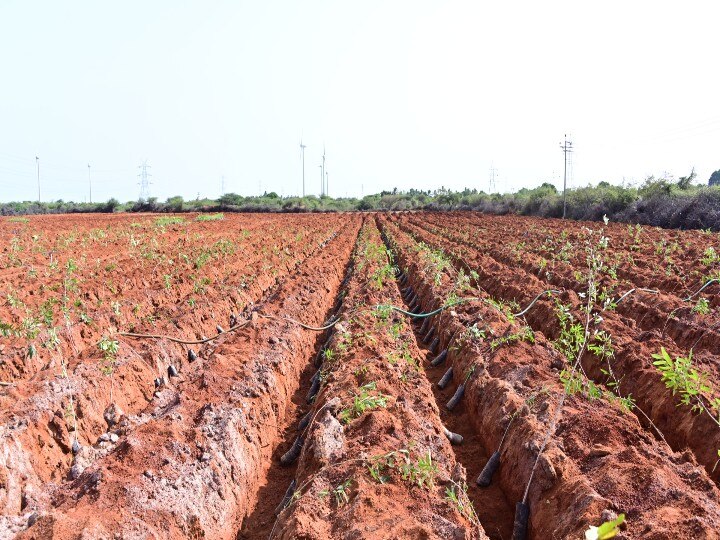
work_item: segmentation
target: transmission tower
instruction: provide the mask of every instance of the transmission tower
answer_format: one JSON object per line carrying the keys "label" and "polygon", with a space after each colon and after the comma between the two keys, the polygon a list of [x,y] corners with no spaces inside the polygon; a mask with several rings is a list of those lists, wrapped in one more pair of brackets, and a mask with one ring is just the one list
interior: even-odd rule
{"label": "transmission tower", "polygon": [[567,135],[564,135],[564,143],[560,143],[560,147],[563,151],[564,155],[564,164],[563,187],[563,214],[562,216],[564,220],[566,216],[566,200],[567,178],[567,170],[568,154],[572,152],[572,142],[567,139]]}
{"label": "transmission tower", "polygon": [[496,172],[497,174],[497,169],[495,169],[493,164],[491,164],[491,167],[489,171],[489,192],[490,194],[495,193],[496,187],[495,178]]}
{"label": "transmission tower", "polygon": [[146,200],[149,196],[149,185],[152,183],[148,180],[151,175],[146,170],[152,167],[147,164],[147,159],[137,168],[141,168],[141,172],[138,176],[140,179],[140,200]]}

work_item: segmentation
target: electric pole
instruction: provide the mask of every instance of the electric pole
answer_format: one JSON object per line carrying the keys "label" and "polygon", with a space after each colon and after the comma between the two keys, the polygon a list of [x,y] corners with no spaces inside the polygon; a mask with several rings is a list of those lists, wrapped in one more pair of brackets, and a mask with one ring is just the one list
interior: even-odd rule
{"label": "electric pole", "polygon": [[[322,166],[321,181],[321,185],[325,186],[324,185],[325,181],[325,162],[326,158],[325,153],[325,144],[323,144]],[[324,188],[323,190],[323,194],[327,194],[325,193],[324,192]]]}
{"label": "electric pole", "polygon": [[563,213],[562,218],[565,219],[566,215],[566,200],[567,178],[567,161],[568,153],[572,153],[572,142],[567,139],[567,135],[564,135],[564,143],[561,143],[560,146],[563,151],[564,155],[564,164],[563,187]]}
{"label": "electric pole", "polygon": [[87,166],[88,167],[88,171],[89,191],[89,201],[91,205],[92,203],[92,188],[90,170],[91,167],[89,163]]}
{"label": "electric pole", "polygon": [[305,151],[306,145],[303,144],[302,138],[301,137],[300,147],[302,155],[302,193],[303,199],[305,196]]}
{"label": "electric pole", "polygon": [[140,177],[140,200],[146,200],[149,196],[149,185],[152,183],[147,179],[151,176],[148,172],[147,169],[152,167],[147,164],[147,160],[145,160],[142,165],[137,168],[141,168],[141,172],[138,176]]}
{"label": "electric pole", "polygon": [[42,202],[41,201],[40,182],[40,173],[39,158],[37,155],[36,157],[37,173],[38,193],[38,203]]}

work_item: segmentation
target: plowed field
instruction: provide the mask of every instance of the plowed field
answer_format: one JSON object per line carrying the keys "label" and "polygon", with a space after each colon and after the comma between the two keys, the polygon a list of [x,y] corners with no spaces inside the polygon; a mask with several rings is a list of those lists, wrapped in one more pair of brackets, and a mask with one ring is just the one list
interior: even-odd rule
{"label": "plowed field", "polygon": [[0,539],[203,538],[353,538],[582,539],[590,528],[625,516],[616,538],[720,538],[720,237],[716,234],[469,213],[226,215],[210,221],[194,215],[37,216],[0,223]]}

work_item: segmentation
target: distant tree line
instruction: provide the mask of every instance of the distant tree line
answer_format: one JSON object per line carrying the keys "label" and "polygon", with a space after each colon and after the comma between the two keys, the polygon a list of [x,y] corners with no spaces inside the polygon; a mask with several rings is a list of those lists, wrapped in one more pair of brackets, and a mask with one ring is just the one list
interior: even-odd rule
{"label": "distant tree line", "polygon": [[[538,187],[531,189],[524,188],[513,194],[487,193],[473,189],[454,191],[443,188],[436,190],[385,191],[360,198],[332,198],[327,196],[283,197],[274,192],[266,192],[262,196],[246,197],[233,193],[228,193],[215,200],[211,199],[185,200],[179,196],[168,198],[164,203],[152,198],[124,203],[111,199],[105,203],[79,203],[59,201],[45,203],[29,202],[0,203],[0,215],[94,212],[333,212],[387,210],[395,211],[422,210],[438,211],[467,210],[496,214],[514,214],[562,218],[563,196],[551,183],[544,183]],[[615,186],[605,182],[592,186],[570,189],[567,194],[567,217],[571,219],[597,221],[606,216],[614,221],[634,223],[671,228],[720,230],[720,169],[711,175],[707,186],[694,184],[695,172],[678,179],[649,177],[638,187]]]}

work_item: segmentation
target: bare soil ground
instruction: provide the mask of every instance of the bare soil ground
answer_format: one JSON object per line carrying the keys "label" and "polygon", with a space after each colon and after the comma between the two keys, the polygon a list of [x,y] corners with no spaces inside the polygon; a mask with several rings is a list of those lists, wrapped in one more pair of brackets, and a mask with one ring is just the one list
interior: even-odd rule
{"label": "bare soil ground", "polygon": [[[195,215],[48,216],[0,222],[0,539],[19,538],[307,538],[518,538],[517,503],[528,509],[526,538],[583,538],[588,527],[626,514],[618,538],[720,538],[719,425],[713,399],[720,396],[720,300],[720,237],[711,234],[458,212],[325,215],[227,215],[215,221],[197,220]],[[703,387],[683,405],[680,392],[673,394],[652,361],[663,347],[673,358],[690,358]],[[594,291],[585,348],[573,349],[584,326],[571,338],[568,321],[582,322]],[[588,254],[592,252],[603,263],[589,282]]]}

